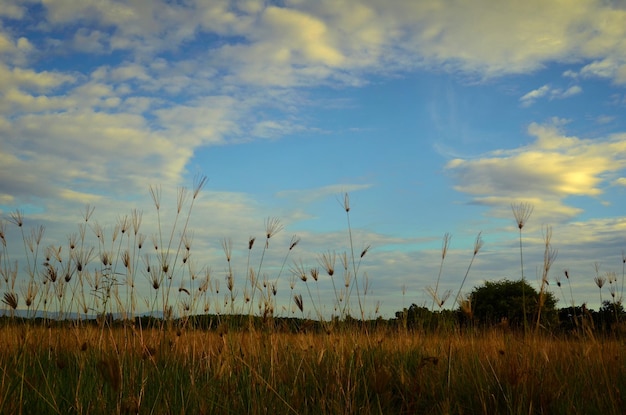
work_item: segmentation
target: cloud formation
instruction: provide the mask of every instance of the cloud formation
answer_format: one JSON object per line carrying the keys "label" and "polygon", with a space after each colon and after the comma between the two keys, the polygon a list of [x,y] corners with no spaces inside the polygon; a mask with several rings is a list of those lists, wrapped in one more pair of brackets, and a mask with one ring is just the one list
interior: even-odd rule
{"label": "cloud formation", "polygon": [[[381,0],[311,1],[289,0],[273,4],[260,0],[192,0],[180,2],[161,0],[28,0],[0,0],[0,210],[29,206],[61,234],[75,220],[65,213],[84,203],[97,204],[105,219],[115,221],[115,214],[137,205],[149,206],[148,185],[158,183],[168,190],[189,182],[195,153],[202,149],[281,137],[318,129],[301,112],[313,105],[308,94],[318,86],[336,89],[359,87],[378,79],[429,70],[478,83],[513,74],[530,74],[555,63],[564,66],[565,87],[543,79],[538,88],[519,95],[520,106],[527,107],[541,99],[557,100],[581,94],[590,78],[626,85],[626,10],[615,2],[584,0],[566,4],[559,1],[528,0],[495,5],[492,0],[439,0],[427,1]],[[455,158],[445,166],[460,192],[467,194],[473,202],[493,208],[496,215],[509,215],[509,202],[521,199],[535,203],[537,212],[548,212],[556,222],[575,218],[583,209],[570,200],[574,197],[601,199],[608,186],[624,186],[624,135],[584,138],[565,136],[563,123],[531,124],[527,129],[535,142],[515,149],[490,151],[478,158]],[[198,207],[211,214],[194,224],[205,233],[226,223],[233,236],[245,239],[250,228],[262,223],[263,216],[277,212],[260,206],[249,194],[213,191]],[[366,189],[372,181],[341,177],[326,185],[308,190],[279,190],[276,196],[306,205],[340,192]],[[369,233],[373,243],[408,245],[415,242]],[[307,215],[304,208],[281,212],[287,221],[296,221]],[[329,235],[309,235],[315,247],[327,246]],[[408,255],[387,253],[384,261],[405,260]],[[623,94],[614,94],[616,106],[626,102]],[[166,196],[176,199],[175,189]],[[403,276],[412,273],[408,264]]]}
{"label": "cloud formation", "polygon": [[508,211],[510,203],[517,201],[528,201],[536,205],[536,211],[551,216],[552,221],[562,222],[571,219],[583,210],[567,202],[567,198],[573,196],[600,198],[613,179],[620,181],[616,176],[626,167],[626,134],[614,135],[600,139],[586,139],[564,135],[562,120],[554,120],[547,124],[531,124],[528,128],[528,133],[535,137],[535,141],[528,145],[514,149],[493,151],[475,159],[455,159],[448,162],[445,168],[456,182],[455,189],[470,196],[473,202],[489,206],[499,211]]}
{"label": "cloud formation", "polygon": [[547,84],[540,87],[527,93],[520,98],[521,105],[524,107],[528,107],[535,103],[539,98],[548,97],[550,100],[555,99],[564,99],[582,93],[582,89],[579,85],[574,85],[564,90],[560,88],[554,88]]}
{"label": "cloud formation", "polygon": [[[588,0],[564,7],[557,2],[516,2],[500,8],[485,0],[469,3],[452,0],[429,2],[380,1],[314,2],[289,1],[280,6],[257,1],[226,1],[173,3],[164,1],[129,2],[113,0],[47,0],[40,4],[4,1],[0,31],[0,94],[0,128],[6,141],[3,151],[17,156],[13,163],[46,166],[42,156],[59,157],[54,164],[66,165],[67,173],[56,170],[37,171],[55,187],[63,183],[90,182],[109,190],[130,178],[130,190],[146,185],[144,176],[163,183],[179,183],[186,174],[185,168],[197,148],[249,138],[276,137],[308,128],[297,116],[285,120],[279,115],[260,115],[259,108],[274,108],[279,112],[289,111],[297,88],[324,84],[359,85],[368,81],[368,75],[403,71],[418,67],[439,67],[482,79],[506,74],[531,72],[552,62],[571,63],[583,61],[585,65],[570,72],[584,76],[596,76],[623,82],[626,51],[626,11],[603,1]],[[582,92],[578,84],[565,89],[544,85],[519,99],[524,107],[541,98],[564,98]],[[72,68],[55,65],[43,71],[39,62],[75,52],[89,58]],[[103,177],[109,177],[114,186],[104,183]],[[32,153],[31,148],[40,148],[43,154]]]}

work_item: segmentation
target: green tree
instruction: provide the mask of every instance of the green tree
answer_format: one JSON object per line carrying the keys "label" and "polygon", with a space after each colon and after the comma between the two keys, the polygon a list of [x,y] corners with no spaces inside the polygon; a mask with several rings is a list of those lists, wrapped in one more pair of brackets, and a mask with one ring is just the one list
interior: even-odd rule
{"label": "green tree", "polygon": [[[469,296],[473,317],[479,324],[497,324],[506,320],[511,327],[518,327],[526,321],[531,321],[538,315],[539,293],[524,280],[511,281],[505,279],[494,282],[486,281],[483,286],[475,287]],[[555,296],[550,292],[546,292],[542,310],[540,323],[547,328],[558,321]]]}

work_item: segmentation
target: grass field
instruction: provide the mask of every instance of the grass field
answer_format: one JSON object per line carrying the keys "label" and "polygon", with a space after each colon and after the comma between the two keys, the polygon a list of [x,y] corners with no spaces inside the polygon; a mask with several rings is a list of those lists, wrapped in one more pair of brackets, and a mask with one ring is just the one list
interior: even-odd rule
{"label": "grass field", "polygon": [[[255,237],[248,240],[246,275],[234,277],[231,240],[223,239],[226,277],[215,279],[208,270],[194,269],[189,260],[193,232],[187,228],[194,201],[207,179],[200,176],[191,192],[181,188],[171,227],[160,216],[160,188],[150,188],[157,214],[157,231],[141,233],[142,213],[136,209],[108,228],[91,219],[93,207],[87,206],[77,232],[68,234],[67,241],[42,247],[43,226],[25,227],[23,213],[18,209],[0,223],[0,281],[5,316],[0,318],[0,414],[508,414],[626,414],[626,360],[618,324],[600,332],[582,325],[557,335],[540,327],[539,318],[546,296],[546,283],[540,287],[536,325],[524,324],[524,330],[468,324],[412,325],[399,321],[366,318],[367,279],[359,268],[370,247],[355,252],[350,223],[349,196],[344,197],[349,245],[344,252],[327,251],[318,255],[318,267],[305,267],[302,262],[286,265],[299,238],[293,237],[279,267],[266,268],[265,255],[271,240],[283,227],[278,218],[267,218],[265,236],[255,245]],[[452,303],[471,316],[471,301],[460,292],[483,242],[479,233],[465,276]],[[532,210],[527,204],[513,209],[520,233],[520,264],[522,260],[522,229]],[[325,316],[318,301],[322,278],[330,293],[333,317]],[[451,292],[438,292],[441,269],[434,288],[429,290],[440,312]],[[277,282],[284,272],[290,290],[286,305],[277,299]],[[546,234],[543,283],[555,253]],[[7,225],[15,225],[22,242],[8,241]],[[150,317],[139,318],[138,304],[143,298]],[[450,236],[445,234],[441,260],[443,265]],[[137,293],[140,283],[149,291],[146,298]],[[255,265],[250,260],[253,248],[260,250]],[[207,324],[196,324],[200,316],[210,317]],[[304,298],[294,285],[305,284]],[[615,289],[616,278],[607,281]]]}
{"label": "grass field", "polygon": [[0,342],[0,413],[22,414],[182,414],[289,414],[372,414],[420,413],[429,414],[623,414],[626,410],[622,397],[626,394],[626,361],[621,340],[590,337],[564,338],[529,335],[502,330],[431,333],[385,328],[374,329],[356,325],[298,332],[276,329],[228,329],[223,325],[211,330],[170,328],[143,329],[133,324],[111,328],[104,325],[48,325],[4,320]]}

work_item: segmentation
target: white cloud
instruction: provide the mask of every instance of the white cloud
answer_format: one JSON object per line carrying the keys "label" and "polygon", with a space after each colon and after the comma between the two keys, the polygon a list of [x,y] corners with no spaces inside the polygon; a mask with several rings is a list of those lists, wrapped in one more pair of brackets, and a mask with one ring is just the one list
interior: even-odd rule
{"label": "white cloud", "polygon": [[455,159],[448,162],[446,168],[456,182],[455,189],[471,196],[475,203],[491,206],[500,210],[505,209],[512,201],[525,200],[534,201],[537,211],[551,214],[553,220],[563,220],[571,218],[581,212],[579,208],[567,204],[566,199],[571,196],[601,197],[608,178],[626,168],[626,145],[623,135],[591,140],[565,136],[557,125],[551,124],[545,125],[531,124],[527,131],[536,138],[534,143],[512,150],[501,150],[493,151],[477,159]]}
{"label": "white cloud", "polygon": [[28,90],[34,90],[40,92],[46,92],[63,84],[75,81],[75,77],[71,75],[55,72],[44,71],[40,72],[30,69],[10,68],[5,65],[0,64],[0,91],[5,91],[11,88],[22,88]]}
{"label": "white cloud", "polygon": [[572,86],[565,90],[558,88],[554,88],[549,85],[544,85],[537,89],[531,91],[527,93],[520,98],[521,105],[524,107],[528,107],[535,103],[537,99],[544,97],[549,97],[549,99],[562,99],[570,97],[582,93],[582,88],[577,85]]}
{"label": "white cloud", "polygon": [[537,89],[531,91],[522,96],[520,100],[523,106],[530,106],[535,100],[544,96],[548,93],[551,89],[549,85],[544,85]]}
{"label": "white cloud", "polygon": [[578,78],[578,74],[576,71],[570,70],[565,70],[562,75],[565,77],[569,78],[576,79]]}
{"label": "white cloud", "polygon": [[565,98],[573,96],[582,93],[582,89],[579,85],[575,85],[570,87],[561,93],[558,97],[563,98]]}
{"label": "white cloud", "polygon": [[451,71],[461,71],[480,78],[533,71],[551,62],[569,63],[594,60],[580,72],[590,75],[609,77],[620,83],[625,80],[626,32],[623,23],[626,11],[599,1],[589,0],[565,8],[558,3],[535,0],[494,7],[490,0],[478,0],[470,4],[453,0],[422,2],[382,1],[378,0],[337,2],[288,2],[282,7],[267,5],[260,1],[231,2],[226,0],[178,4],[162,1],[139,1],[131,4],[114,0],[94,1],[49,0],[44,2],[47,24],[55,27],[67,27],[72,35],[60,45],[85,52],[100,53],[116,50],[131,52],[137,58],[149,61],[163,52],[178,50],[190,42],[204,42],[205,56],[196,62],[197,69],[209,62],[226,70],[229,80],[254,84],[287,86],[317,83],[329,80],[351,84],[361,83],[364,71],[386,72],[411,68],[419,65],[444,67]]}

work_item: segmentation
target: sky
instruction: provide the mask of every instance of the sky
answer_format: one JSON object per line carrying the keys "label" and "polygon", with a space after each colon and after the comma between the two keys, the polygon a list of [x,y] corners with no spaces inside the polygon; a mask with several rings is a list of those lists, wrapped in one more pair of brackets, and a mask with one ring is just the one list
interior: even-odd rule
{"label": "sky", "polygon": [[[608,285],[599,291],[593,277],[617,275],[616,284],[622,284],[626,235],[626,2],[606,0],[463,1],[459,0],[226,1],[0,0],[0,211],[8,241],[3,264],[20,262],[19,287],[28,265],[21,233],[46,228],[40,246],[67,246],[70,235],[77,233],[88,205],[94,208],[86,238],[94,241],[93,223],[100,224],[109,238],[116,224],[134,208],[144,213],[140,231],[149,236],[159,231],[181,238],[187,216],[193,265],[224,285],[228,266],[222,247],[224,238],[232,241],[235,278],[240,287],[237,301],[244,301],[249,237],[257,237],[250,264],[269,280],[279,279],[280,315],[294,313],[289,283],[292,269],[318,267],[323,252],[362,256],[358,273],[367,315],[388,317],[413,303],[431,307],[434,286],[439,294],[453,293],[443,308],[453,307],[457,290],[466,293],[486,280],[520,279],[519,230],[510,205],[529,202],[534,208],[523,228],[524,275],[537,289],[541,282],[546,234],[552,229],[551,245],[556,255],[549,273],[549,288],[563,305],[587,303],[592,309],[609,296]],[[322,272],[318,283],[308,282],[325,314],[332,312],[334,293],[328,276]],[[177,218],[177,189],[184,185],[192,192],[203,176],[208,178],[188,213],[187,206]],[[282,229],[264,245],[267,218],[279,218]],[[137,274],[137,289],[146,299],[151,296],[149,276]],[[293,292],[303,294],[306,313],[314,313],[305,283],[298,281]],[[149,188],[161,191],[161,208],[157,211]],[[11,220],[17,210],[25,216],[21,230]],[[444,234],[452,236],[441,268]],[[471,262],[477,234],[484,244]],[[349,194],[350,212],[344,210],[344,194]],[[289,251],[294,234],[300,243]],[[0,280],[0,291],[11,288]]]}

